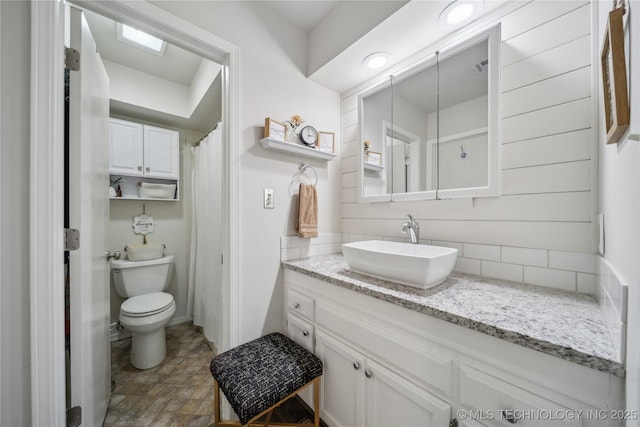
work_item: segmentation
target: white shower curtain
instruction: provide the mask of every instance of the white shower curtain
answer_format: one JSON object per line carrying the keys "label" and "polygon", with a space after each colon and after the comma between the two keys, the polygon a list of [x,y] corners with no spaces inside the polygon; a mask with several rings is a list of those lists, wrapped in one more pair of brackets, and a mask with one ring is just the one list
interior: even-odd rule
{"label": "white shower curtain", "polygon": [[218,345],[222,343],[222,267],[221,263],[222,249],[222,167],[222,126],[220,123],[217,128],[206,136],[197,147],[192,147],[192,215],[190,259],[187,312],[193,315],[194,324],[201,326],[207,339]]}

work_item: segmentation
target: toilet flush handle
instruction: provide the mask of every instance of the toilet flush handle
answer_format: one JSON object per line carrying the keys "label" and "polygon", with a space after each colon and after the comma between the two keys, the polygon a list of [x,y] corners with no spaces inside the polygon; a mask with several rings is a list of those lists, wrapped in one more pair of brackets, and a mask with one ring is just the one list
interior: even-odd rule
{"label": "toilet flush handle", "polygon": [[112,254],[112,252],[108,250],[104,252],[105,257],[108,262],[111,258],[118,260],[121,258],[121,252],[119,251],[114,251]]}

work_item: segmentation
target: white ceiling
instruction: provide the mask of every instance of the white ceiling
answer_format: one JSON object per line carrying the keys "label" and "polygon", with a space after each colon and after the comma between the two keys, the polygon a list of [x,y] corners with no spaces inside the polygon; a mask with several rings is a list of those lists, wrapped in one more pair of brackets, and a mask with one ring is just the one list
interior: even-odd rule
{"label": "white ceiling", "polygon": [[[317,37],[318,30],[314,32],[314,28],[322,28],[322,35],[329,29],[334,39],[341,39],[344,45],[337,47],[331,56],[323,60],[309,78],[341,94],[387,72],[392,73],[409,58],[431,45],[437,45],[438,41],[451,35],[454,31],[441,28],[437,23],[437,19],[442,10],[454,0],[413,0],[406,3],[399,0],[398,7],[392,8],[371,29],[363,25],[361,33],[353,34],[358,15],[364,17],[372,7],[372,0],[257,0],[275,11],[290,23],[305,31],[310,38]],[[165,57],[159,57],[116,40],[116,22],[85,10],[88,21],[101,55],[104,59],[136,69],[157,77],[183,85],[190,85],[203,58],[172,45],[167,46]],[[367,70],[360,63],[369,54],[378,51],[391,52],[392,59],[386,70]],[[497,15],[501,6],[511,2],[504,0],[484,0],[484,11],[479,20],[491,15]],[[336,15],[342,16],[345,4],[354,19],[336,19]],[[320,36],[320,43],[330,43],[329,38]],[[348,33],[352,37],[346,39],[339,35]],[[464,28],[454,33],[464,33]]]}
{"label": "white ceiling", "polygon": [[[88,10],[84,10],[85,17],[90,28],[101,58],[170,82],[188,87],[192,84],[204,58],[168,43],[163,56],[158,56],[118,40],[116,32],[116,22]],[[160,123],[170,126],[181,128],[206,131],[212,127],[212,118],[221,115],[221,95],[220,88],[215,85],[211,85],[202,98],[190,117],[183,117],[165,112],[154,110],[140,106],[111,99],[111,113]]]}
{"label": "white ceiling", "polygon": [[261,2],[270,7],[290,22],[299,28],[308,32],[312,30],[341,0],[299,0],[295,1],[289,0],[265,0]]}
{"label": "white ceiling", "polygon": [[[437,22],[440,12],[454,0],[414,0],[407,3],[381,23],[336,55],[323,66],[313,73],[309,78],[340,93],[343,93],[377,76],[395,72],[400,64],[430,46],[443,47],[438,45],[438,41],[447,37],[464,36],[466,28],[455,30],[442,28]],[[391,53],[391,61],[385,70],[369,70],[362,66],[363,59],[370,54],[379,51]],[[475,21],[490,20],[491,16],[500,14],[502,7],[512,2],[505,0],[485,0],[483,12]],[[362,6],[366,7],[367,1],[362,1]]]}
{"label": "white ceiling", "polygon": [[164,56],[161,57],[118,40],[116,32],[116,22],[90,11],[85,10],[84,12],[101,57],[106,60],[126,66],[172,82],[188,86],[192,83],[193,78],[200,65],[202,58],[178,47],[168,44]]}

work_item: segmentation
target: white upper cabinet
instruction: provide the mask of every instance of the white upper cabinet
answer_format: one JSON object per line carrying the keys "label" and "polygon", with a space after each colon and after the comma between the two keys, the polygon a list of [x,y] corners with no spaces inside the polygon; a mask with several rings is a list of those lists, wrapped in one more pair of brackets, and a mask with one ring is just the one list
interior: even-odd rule
{"label": "white upper cabinet", "polygon": [[179,141],[178,132],[161,128],[144,125],[144,176],[153,178],[174,179],[179,179]]}
{"label": "white upper cabinet", "polygon": [[117,119],[110,119],[110,173],[134,176],[142,176],[150,178],[170,179],[179,180],[179,135],[177,131],[170,130]]}
{"label": "white upper cabinet", "polygon": [[110,150],[109,169],[111,174],[121,174],[135,176],[143,176],[143,125],[141,124],[115,119],[110,119],[110,126],[109,144]]}

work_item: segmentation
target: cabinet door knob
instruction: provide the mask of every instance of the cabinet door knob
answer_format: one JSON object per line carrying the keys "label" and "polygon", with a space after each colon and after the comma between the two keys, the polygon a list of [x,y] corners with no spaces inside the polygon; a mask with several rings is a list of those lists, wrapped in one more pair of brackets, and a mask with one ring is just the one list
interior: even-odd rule
{"label": "cabinet door knob", "polygon": [[372,371],[368,369],[365,370],[365,375],[367,378],[371,378],[373,375]]}
{"label": "cabinet door knob", "polygon": [[142,171],[143,167],[142,169],[142,166],[139,165],[138,168],[139,171]]}
{"label": "cabinet door knob", "polygon": [[150,171],[150,167],[146,167],[146,171],[149,172]]}
{"label": "cabinet door knob", "polygon": [[501,417],[502,419],[512,424],[516,424],[518,420],[516,419],[515,414],[513,410],[502,410],[500,411]]}
{"label": "cabinet door knob", "polygon": [[359,370],[361,366],[360,365],[358,362],[354,362],[353,365],[353,366],[355,370]]}
{"label": "cabinet door knob", "polygon": [[300,304],[298,303],[294,303],[293,307],[295,308],[293,309],[298,309],[300,308]]}
{"label": "cabinet door knob", "polygon": [[305,330],[303,330],[303,336],[307,337],[309,336],[309,332]]}

